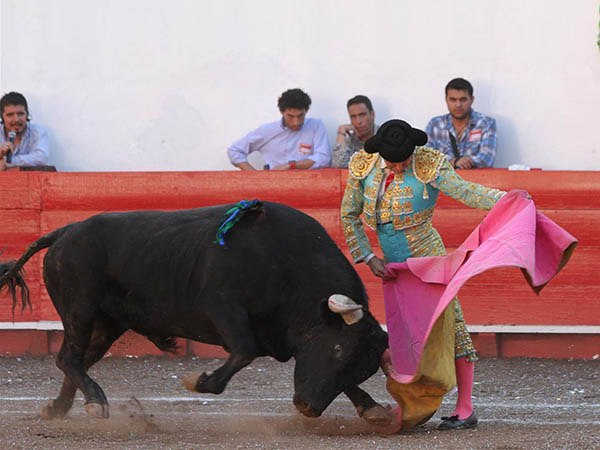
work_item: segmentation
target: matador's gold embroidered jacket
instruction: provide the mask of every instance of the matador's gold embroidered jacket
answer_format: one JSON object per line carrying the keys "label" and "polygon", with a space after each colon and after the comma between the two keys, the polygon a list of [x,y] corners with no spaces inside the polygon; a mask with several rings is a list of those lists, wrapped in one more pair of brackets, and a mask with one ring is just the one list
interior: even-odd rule
{"label": "matador's gold embroidered jacket", "polygon": [[[426,256],[445,253],[441,239],[431,225],[431,221],[439,190],[468,206],[486,210],[490,210],[505,192],[463,180],[454,170],[442,153],[427,147],[419,147],[414,152],[412,162],[403,173],[395,175],[394,179],[378,200],[378,192],[384,177],[383,159],[377,154],[369,154],[362,150],[354,154],[349,165],[349,176],[341,207],[341,219],[346,241],[355,262],[359,262],[372,253],[372,249],[363,227],[360,215],[369,228],[376,230],[386,257],[390,254],[381,235],[382,226],[388,224],[385,228],[401,238],[406,243],[399,246],[401,254],[395,255],[393,259],[399,262],[410,256]],[[430,245],[424,246],[429,240],[439,249],[435,249]]]}

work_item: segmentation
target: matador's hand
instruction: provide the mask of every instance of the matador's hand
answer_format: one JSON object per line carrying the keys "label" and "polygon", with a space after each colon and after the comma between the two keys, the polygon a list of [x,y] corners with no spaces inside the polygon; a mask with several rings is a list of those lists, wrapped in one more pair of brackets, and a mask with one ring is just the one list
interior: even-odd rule
{"label": "matador's hand", "polygon": [[367,264],[371,270],[374,275],[383,279],[386,273],[385,265],[384,261],[376,256],[374,256]]}

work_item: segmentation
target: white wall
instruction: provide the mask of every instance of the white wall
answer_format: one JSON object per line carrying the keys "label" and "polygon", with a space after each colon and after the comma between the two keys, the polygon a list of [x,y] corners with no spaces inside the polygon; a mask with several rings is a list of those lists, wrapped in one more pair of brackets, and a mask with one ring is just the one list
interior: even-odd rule
{"label": "white wall", "polygon": [[303,87],[314,99],[310,115],[324,119],[332,143],[337,125],[346,120],[345,101],[359,92],[371,96],[380,123],[389,118],[400,117],[422,128],[430,117],[446,112],[442,90],[449,79],[462,75],[475,86],[475,108],[497,118],[499,145],[496,167],[517,163],[548,169],[600,169],[599,123],[600,119],[600,52],[597,46],[599,3],[595,0],[422,1],[374,0],[235,1],[83,0],[2,0],[0,4],[0,92],[21,91],[28,99],[34,120],[47,126],[52,138],[51,162],[64,171],[196,170],[232,169],[226,156],[226,146],[259,124],[279,118],[276,102],[280,93],[290,87]]}

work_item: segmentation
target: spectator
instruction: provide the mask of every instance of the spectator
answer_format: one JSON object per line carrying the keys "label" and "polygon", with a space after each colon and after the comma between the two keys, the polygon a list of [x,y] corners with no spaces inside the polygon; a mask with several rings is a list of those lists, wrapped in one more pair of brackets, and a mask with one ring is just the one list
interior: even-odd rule
{"label": "spectator", "polygon": [[0,134],[0,172],[15,167],[34,167],[47,165],[48,160],[48,140],[46,130],[41,125],[28,123],[30,119],[27,102],[24,96],[17,92],[9,92],[0,99],[0,113],[1,117]]}
{"label": "spectator", "polygon": [[337,130],[336,143],[333,149],[333,167],[340,168],[348,168],[351,155],[364,148],[364,143],[368,138],[372,137],[378,128],[375,124],[375,114],[370,99],[363,95],[357,95],[346,102],[351,124],[341,124]]}
{"label": "spectator", "polygon": [[327,135],[323,122],[318,119],[305,117],[311,103],[311,99],[306,93],[299,89],[291,89],[284,92],[278,100],[278,106],[282,116],[281,120],[262,125],[234,143],[228,149],[228,155],[232,164],[243,170],[256,170],[253,166],[249,164],[247,158],[248,154],[256,151],[260,152],[265,162],[265,168],[273,170],[310,169],[329,167],[331,162],[331,152]]}
{"label": "spectator", "polygon": [[471,107],[474,100],[472,84],[463,78],[455,78],[446,85],[445,92],[445,100],[450,114],[435,117],[430,120],[425,130],[428,136],[427,146],[435,149],[446,154],[452,166],[459,169],[467,169],[489,167],[493,166],[496,153],[496,120],[475,111]]}

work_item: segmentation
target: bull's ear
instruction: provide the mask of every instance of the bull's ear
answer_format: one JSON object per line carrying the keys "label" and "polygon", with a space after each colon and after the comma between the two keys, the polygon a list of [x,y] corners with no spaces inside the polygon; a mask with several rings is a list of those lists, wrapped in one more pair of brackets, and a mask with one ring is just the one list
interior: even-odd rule
{"label": "bull's ear", "polygon": [[328,300],[328,306],[331,311],[335,313],[340,314],[344,321],[349,325],[356,323],[363,318],[363,313],[362,306],[353,301],[352,299],[342,294],[332,294]]}

